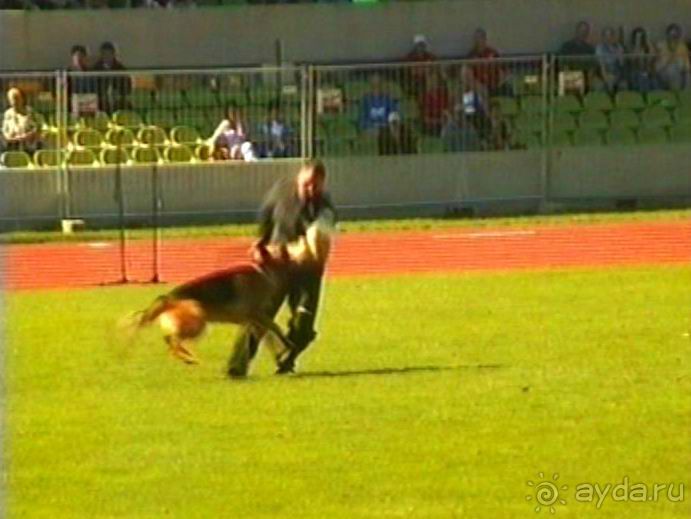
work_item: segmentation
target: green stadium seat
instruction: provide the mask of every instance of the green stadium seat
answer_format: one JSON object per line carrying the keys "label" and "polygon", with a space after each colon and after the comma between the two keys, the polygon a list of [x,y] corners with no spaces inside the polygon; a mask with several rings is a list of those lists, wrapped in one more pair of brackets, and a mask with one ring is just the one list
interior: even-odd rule
{"label": "green stadium seat", "polygon": [[68,152],[67,157],[66,163],[70,166],[90,166],[99,165],[95,154],[91,149],[73,149]]}
{"label": "green stadium seat", "polygon": [[640,126],[640,120],[636,112],[630,109],[618,109],[610,112],[610,126],[613,128],[636,128]]}
{"label": "green stadium seat", "polygon": [[540,132],[544,130],[545,118],[541,114],[533,113],[521,113],[516,118],[514,124],[515,129],[520,132]]}
{"label": "green stadium seat", "polygon": [[568,112],[558,112],[554,114],[552,127],[554,131],[575,131],[577,127],[576,119]]}
{"label": "green stadium seat", "polygon": [[573,136],[573,141],[575,146],[601,146],[604,144],[603,135],[601,129],[593,127],[587,127],[585,128],[581,127]]}
{"label": "green stadium seat", "polygon": [[588,110],[580,114],[578,121],[580,129],[598,129],[603,130],[609,128],[609,122],[605,114],[601,111],[592,111]]}
{"label": "green stadium seat", "polygon": [[197,160],[201,162],[207,162],[212,160],[212,151],[213,153],[212,147],[206,144],[200,144],[194,148],[194,155]]}
{"label": "green stadium seat", "polygon": [[687,104],[682,104],[677,107],[674,113],[676,121],[691,121],[691,103]]}
{"label": "green stadium seat", "polygon": [[148,110],[154,107],[155,102],[154,97],[154,93],[152,90],[136,89],[132,91],[129,97],[130,104],[134,110],[141,112]]}
{"label": "green stadium seat", "polygon": [[678,104],[684,106],[691,106],[691,90],[687,89],[676,92],[677,97],[678,101]]}
{"label": "green stadium seat", "polygon": [[147,112],[145,118],[146,123],[151,126],[156,126],[168,130],[174,126],[176,121],[174,112],[170,110],[154,109]]}
{"label": "green stadium seat", "polygon": [[593,111],[597,110],[602,111],[608,111],[613,109],[613,105],[611,97],[607,93],[601,92],[589,92],[584,98],[584,109],[588,111]]}
{"label": "green stadium seat", "polygon": [[525,114],[541,114],[545,112],[546,104],[546,100],[541,96],[525,96],[520,99],[520,104],[521,112]]}
{"label": "green stadium seat", "polygon": [[251,104],[266,106],[275,103],[280,96],[280,91],[277,86],[271,85],[256,85],[249,88],[249,100]]}
{"label": "green stadium seat", "polygon": [[670,141],[676,143],[691,143],[691,121],[682,124],[678,124],[670,129]]}
{"label": "green stadium seat", "polygon": [[573,138],[572,136],[574,132],[570,131],[561,130],[559,131],[555,131],[552,135],[552,139],[551,144],[556,147],[569,147],[573,146]]}
{"label": "green stadium seat", "polygon": [[670,127],[673,123],[671,115],[667,109],[660,105],[654,105],[645,109],[641,114],[642,125],[646,127],[656,128],[665,127]]}
{"label": "green stadium seat", "polygon": [[529,149],[539,149],[543,147],[543,139],[541,133],[532,131],[521,131],[519,130],[513,134],[512,139],[514,145],[520,148]]}
{"label": "green stadium seat", "polygon": [[130,148],[135,145],[135,137],[133,132],[127,128],[112,128],[105,133],[105,142],[114,147]]}
{"label": "green stadium seat", "polygon": [[52,168],[59,167],[62,163],[64,157],[64,153],[59,150],[39,150],[34,153],[33,161],[36,166],[42,168]]}
{"label": "green stadium seat", "polygon": [[519,107],[517,102],[514,98],[510,97],[494,97],[491,101],[492,105],[495,106],[501,118],[513,118],[517,116],[519,112]]}
{"label": "green stadium seat", "polygon": [[667,132],[664,128],[660,127],[643,127],[638,130],[638,142],[641,144],[666,144],[669,140]]}
{"label": "green stadium seat", "polygon": [[56,111],[55,97],[52,92],[46,91],[48,92],[39,92],[30,104],[35,111],[39,112],[43,112],[47,113]]}
{"label": "green stadium seat", "polygon": [[219,101],[222,106],[230,105],[234,105],[240,107],[246,106],[248,103],[248,99],[247,92],[243,89],[231,89],[227,90],[223,90],[219,91],[218,96]]}
{"label": "green stadium seat", "polygon": [[103,138],[100,132],[94,129],[82,129],[75,132],[73,139],[73,143],[79,147],[93,149],[97,149],[101,147],[103,143]]}
{"label": "green stadium seat", "polygon": [[673,109],[680,103],[677,97],[672,91],[654,91],[648,92],[646,98],[648,106],[656,106],[658,105],[666,109]]}
{"label": "green stadium seat", "polygon": [[0,165],[5,168],[26,168],[31,167],[32,164],[31,159],[28,153],[21,151],[6,151],[0,155]]}
{"label": "green stadium seat", "polygon": [[345,82],[343,86],[343,94],[347,103],[359,103],[363,95],[370,91],[370,84],[366,81],[356,80]]}
{"label": "green stadium seat", "polygon": [[146,146],[150,146],[163,147],[168,145],[169,143],[166,133],[162,128],[155,126],[147,126],[139,130],[137,134],[137,140],[142,144]]}
{"label": "green stadium seat", "polygon": [[344,116],[341,116],[336,118],[327,120],[324,125],[329,138],[344,139],[355,139],[358,135],[357,129],[350,119]]}
{"label": "green stadium seat", "polygon": [[42,132],[41,136],[41,140],[43,145],[43,149],[47,149],[51,150],[63,148],[67,146],[68,140],[67,133],[64,131],[60,131],[56,129],[50,129]]}
{"label": "green stadium seat", "polygon": [[100,162],[104,165],[117,165],[115,164],[127,165],[131,163],[129,155],[126,149],[122,148],[107,148],[100,151]]}
{"label": "green stadium seat", "polygon": [[617,109],[622,109],[641,110],[645,108],[646,104],[645,100],[640,92],[630,91],[620,91],[615,96],[615,104]]}
{"label": "green stadium seat", "polygon": [[88,116],[84,116],[82,119],[82,124],[84,127],[93,129],[98,131],[104,134],[109,130],[111,122],[109,116],[104,112],[98,111],[94,115]]}
{"label": "green stadium seat", "polygon": [[192,127],[181,126],[177,126],[171,130],[171,141],[176,144],[183,144],[188,146],[192,146],[201,143],[201,136],[198,130]]}
{"label": "green stadium seat", "polygon": [[193,158],[193,154],[189,147],[185,145],[172,145],[164,149],[164,158],[166,162],[175,163],[187,163],[191,162]]}
{"label": "green stadium seat", "polygon": [[353,152],[355,155],[366,156],[374,156],[379,154],[379,149],[377,136],[373,134],[362,134],[355,140],[354,145]]}
{"label": "green stadium seat", "polygon": [[583,111],[583,107],[578,97],[574,95],[563,95],[555,98],[553,102],[554,111],[558,113],[579,113]]}
{"label": "green stadium seat", "polygon": [[137,113],[132,111],[126,110],[118,110],[113,114],[112,119],[113,124],[117,126],[128,128],[134,130],[139,129],[143,124],[141,116]]}
{"label": "green stadium seat", "polygon": [[607,133],[606,140],[609,145],[633,145],[637,144],[637,140],[635,132],[631,129],[627,127],[614,127]]}
{"label": "green stadium seat", "polygon": [[217,107],[219,104],[219,100],[216,92],[208,88],[197,88],[188,90],[185,93],[185,98],[188,106],[197,109],[201,108],[202,109],[213,107]]}
{"label": "green stadium seat", "polygon": [[431,154],[445,153],[445,147],[444,140],[438,137],[423,136],[419,140],[419,147],[420,153]]}
{"label": "green stadium seat", "polygon": [[210,121],[207,117],[205,111],[198,111],[187,110],[178,112],[177,121],[177,125],[192,127],[198,130],[201,135],[205,133],[210,125],[216,126],[216,125],[220,124],[221,120],[215,121]]}
{"label": "green stadium seat", "polygon": [[161,158],[159,153],[156,147],[143,147],[139,146],[134,148],[131,154],[132,160],[134,164],[152,164],[161,162]]}
{"label": "green stadium seat", "polygon": [[156,107],[164,109],[174,109],[183,107],[185,104],[185,100],[182,91],[178,90],[161,90],[156,92],[155,103]]}

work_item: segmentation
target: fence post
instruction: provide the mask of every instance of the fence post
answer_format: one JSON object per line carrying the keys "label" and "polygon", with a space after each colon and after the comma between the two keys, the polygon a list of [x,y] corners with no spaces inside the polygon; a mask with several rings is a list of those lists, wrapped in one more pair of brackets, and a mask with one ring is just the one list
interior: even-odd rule
{"label": "fence post", "polygon": [[550,160],[551,152],[551,124],[553,85],[551,78],[550,58],[544,53],[541,57],[541,82],[543,86],[542,91],[543,134],[542,145],[541,170],[540,187],[540,212],[546,211],[548,192]]}
{"label": "fence post", "polygon": [[67,166],[68,142],[67,143],[69,105],[68,92],[68,71],[64,70],[57,70],[55,78],[56,82],[56,100],[55,109],[56,125],[58,133],[56,146],[57,146],[58,157],[60,158],[57,172],[57,181],[60,200],[60,218],[68,218],[72,215],[71,200],[71,194],[69,172]]}

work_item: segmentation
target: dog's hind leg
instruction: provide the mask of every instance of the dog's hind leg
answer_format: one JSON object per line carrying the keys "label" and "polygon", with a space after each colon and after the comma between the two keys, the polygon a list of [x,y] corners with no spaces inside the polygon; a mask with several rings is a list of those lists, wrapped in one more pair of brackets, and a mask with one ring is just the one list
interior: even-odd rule
{"label": "dog's hind leg", "polygon": [[272,352],[277,364],[278,364],[289,355],[294,348],[294,346],[276,323],[268,317],[262,316],[254,318],[253,322],[254,326],[257,330],[259,340],[267,332],[271,332],[280,340],[280,345],[275,345],[272,348]]}
{"label": "dog's hind leg", "polygon": [[188,364],[198,364],[199,360],[195,353],[187,346],[184,343],[180,338],[168,335],[163,338],[168,345],[170,354],[174,357],[179,359]]}

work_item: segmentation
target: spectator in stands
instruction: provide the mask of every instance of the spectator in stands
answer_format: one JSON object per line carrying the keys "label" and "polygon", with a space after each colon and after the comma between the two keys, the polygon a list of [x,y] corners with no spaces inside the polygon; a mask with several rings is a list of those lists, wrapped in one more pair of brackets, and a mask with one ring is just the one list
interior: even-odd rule
{"label": "spectator in stands", "polygon": [[252,143],[247,137],[241,113],[235,105],[228,105],[225,110],[226,116],[216,129],[211,137],[208,139],[207,144],[212,147],[212,155],[215,160],[236,160],[253,161],[257,160],[256,154]]}
{"label": "spectator in stands", "polygon": [[[131,84],[129,76],[121,75],[103,75],[97,79],[99,102],[99,109],[107,113],[111,113],[119,109],[127,107],[127,97],[131,91]],[[115,46],[112,42],[103,42],[100,47],[100,55],[98,61],[94,64],[93,71],[116,72],[126,70],[125,66],[117,58]]]}
{"label": "spectator in stands", "polygon": [[598,76],[602,81],[604,87],[609,93],[614,93],[621,87],[624,82],[624,48],[618,37],[617,33],[613,27],[605,27],[602,31],[602,40],[596,47],[596,54],[599,66]]}
{"label": "spectator in stands", "polygon": [[32,153],[40,147],[40,129],[31,109],[26,103],[24,94],[19,88],[10,88],[7,93],[7,97],[10,107],[5,111],[3,121],[2,129],[3,139],[5,143],[5,149],[11,151],[24,151]]}
{"label": "spectator in stands", "polygon": [[472,70],[475,78],[484,84],[491,96],[500,95],[512,95],[511,88],[507,81],[509,76],[503,66],[498,63],[493,63],[490,61],[499,57],[499,52],[488,44],[487,32],[483,28],[478,28],[474,34],[474,41],[473,46],[467,56],[468,59],[479,60],[483,60],[472,65]]}
{"label": "spectator in stands", "polygon": [[595,54],[595,47],[590,42],[591,27],[589,23],[585,21],[582,21],[577,24],[574,38],[567,41],[562,45],[558,53],[563,56],[591,56]]}
{"label": "spectator in stands", "polygon": [[691,69],[689,59],[689,53],[688,48],[682,38],[682,28],[676,23],[668,26],[666,30],[666,37],[664,41],[659,43],[657,47],[657,53],[656,70],[660,81],[665,88],[673,90],[679,90],[689,87],[689,73]]}
{"label": "spectator in stands", "polygon": [[438,137],[445,120],[445,113],[450,109],[450,97],[449,92],[444,80],[437,72],[429,74],[427,88],[421,96],[419,101],[422,120],[422,127],[424,132],[429,135]]}
{"label": "spectator in stands", "polygon": [[493,138],[492,122],[490,116],[488,99],[486,87],[476,78],[473,71],[469,66],[465,65],[461,69],[459,86],[454,97],[452,109],[447,113],[445,126],[442,130],[442,138],[448,151],[469,151],[482,149],[484,145],[490,145]]}
{"label": "spectator in stands", "polygon": [[655,53],[653,48],[650,44],[646,30],[642,27],[637,27],[631,32],[630,41],[626,51],[629,55],[626,60],[626,75],[628,84],[631,89],[641,92],[647,92],[657,88],[657,84],[655,72]]}
{"label": "spectator in stands", "polygon": [[73,94],[95,94],[97,91],[97,86],[93,77],[81,73],[89,72],[91,69],[88,62],[88,56],[86,47],[80,44],[72,45],[70,53],[70,64],[67,71],[81,74],[69,76],[67,97],[68,101],[68,109],[73,111],[74,103]]}
{"label": "spectator in stands", "polygon": [[379,129],[378,140],[379,155],[417,154],[418,150],[418,143],[415,135],[410,126],[402,122],[400,115],[396,112],[392,112],[388,118],[388,126]]}
{"label": "spectator in stands", "polygon": [[[420,96],[425,91],[427,75],[430,67],[426,65],[412,65],[405,68],[403,89],[409,95],[416,97]],[[429,63],[437,60],[437,57],[429,51],[429,45],[426,36],[422,34],[416,34],[413,39],[413,47],[409,53],[405,56],[405,61],[412,63]]]}
{"label": "spectator in stands", "polygon": [[295,156],[294,131],[282,116],[278,103],[274,103],[269,106],[267,119],[260,126],[259,131],[261,139],[261,145],[260,156],[270,158],[279,158]]}
{"label": "spectator in stands", "polygon": [[388,118],[391,113],[395,112],[399,112],[399,103],[388,94],[384,90],[381,78],[376,74],[370,77],[370,91],[364,95],[361,100],[361,111],[359,125],[361,131],[372,131],[376,132],[379,128],[385,127],[388,123]]}

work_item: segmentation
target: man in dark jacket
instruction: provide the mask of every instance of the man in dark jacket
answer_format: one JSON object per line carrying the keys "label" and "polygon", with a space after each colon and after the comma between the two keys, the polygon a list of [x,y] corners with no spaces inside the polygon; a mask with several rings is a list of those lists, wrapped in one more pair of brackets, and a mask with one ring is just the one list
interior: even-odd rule
{"label": "man in dark jacket", "polygon": [[[326,172],[323,163],[315,160],[306,162],[295,177],[277,182],[265,198],[260,215],[260,239],[253,245],[252,252],[254,258],[259,264],[270,259],[268,248],[277,249],[288,259],[288,245],[306,239],[309,227],[317,224],[323,224],[331,228],[335,224],[336,212],[329,195],[325,190]],[[295,269],[287,297],[288,304],[291,314],[287,336],[293,346],[291,353],[279,361],[277,374],[292,373],[297,358],[317,336],[314,327],[318,307],[325,264],[317,262]],[[258,342],[246,328],[236,340],[229,364],[228,374],[232,377],[241,377],[246,375],[248,363],[256,353]],[[276,313],[283,301],[278,301]]]}
{"label": "man in dark jacket", "polygon": [[[131,84],[129,76],[123,75],[104,75],[98,78],[98,92],[100,109],[107,113],[112,113],[113,111],[127,107],[126,97],[131,93]],[[98,61],[94,65],[93,70],[97,72],[117,72],[126,70],[125,66],[117,59],[115,46],[110,42],[103,42],[100,48],[100,56]]]}

